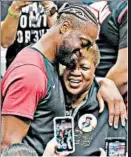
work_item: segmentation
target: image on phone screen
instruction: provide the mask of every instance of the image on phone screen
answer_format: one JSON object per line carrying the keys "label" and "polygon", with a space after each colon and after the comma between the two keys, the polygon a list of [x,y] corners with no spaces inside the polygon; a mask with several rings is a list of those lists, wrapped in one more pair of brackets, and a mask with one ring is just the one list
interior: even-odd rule
{"label": "image on phone screen", "polygon": [[55,118],[54,121],[54,135],[59,145],[57,149],[57,152],[62,152],[67,151],[71,153],[74,152],[75,148],[74,139],[74,127],[73,118],[71,117],[57,117],[59,118]]}
{"label": "image on phone screen", "polygon": [[126,155],[126,140],[124,139],[110,139],[108,140],[107,138],[106,142],[107,148],[107,156],[112,157],[125,157]]}

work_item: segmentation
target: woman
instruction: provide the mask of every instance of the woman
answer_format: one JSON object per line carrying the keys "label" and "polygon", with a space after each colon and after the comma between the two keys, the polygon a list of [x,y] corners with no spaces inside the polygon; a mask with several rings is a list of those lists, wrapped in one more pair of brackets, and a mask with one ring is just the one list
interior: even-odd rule
{"label": "woman", "polygon": [[[82,53],[80,58],[75,58],[77,59],[73,60],[72,64],[64,70],[63,79],[63,84],[65,89],[64,89],[66,97],[67,113],[67,115],[73,116],[74,120],[75,138],[75,144],[76,148],[74,153],[70,155],[75,156],[100,156],[100,152],[99,149],[100,147],[104,149],[105,147],[105,138],[109,137],[113,138],[117,137],[118,138],[125,137],[126,139],[126,128],[119,125],[119,126],[118,130],[113,128],[109,126],[108,121],[108,110],[105,106],[105,109],[103,113],[99,113],[99,106],[97,98],[97,94],[99,87],[99,85],[95,79],[94,73],[95,73],[96,66],[97,66],[100,60],[100,54],[99,52],[96,44],[95,44],[90,48],[88,50],[86,49]],[[89,125],[82,125],[88,120],[86,119],[90,120],[90,121]]]}

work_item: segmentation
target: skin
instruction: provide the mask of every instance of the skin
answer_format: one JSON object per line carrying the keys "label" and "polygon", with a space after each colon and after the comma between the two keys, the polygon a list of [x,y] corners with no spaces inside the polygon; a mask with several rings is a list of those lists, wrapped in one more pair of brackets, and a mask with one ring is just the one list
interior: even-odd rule
{"label": "skin", "polygon": [[64,71],[64,76],[63,76],[66,88],[68,92],[74,95],[78,95],[79,94],[83,95],[86,94],[90,87],[93,82],[95,69],[95,66],[92,60],[92,58],[93,57],[89,56],[84,58],[83,57],[79,59],[79,60],[76,65],[76,66],[73,70],[68,68]]}
{"label": "skin", "polygon": [[2,131],[2,136],[1,147],[1,151],[2,151],[10,145],[16,143],[20,143],[27,132],[29,128],[29,123],[27,124],[23,121],[18,118],[18,117],[13,116],[9,116],[5,115],[7,116],[2,116],[2,121],[1,125]]}
{"label": "skin", "polygon": [[109,115],[109,124],[110,126],[114,126],[115,129],[119,128],[118,127],[119,120],[121,120],[121,124],[124,126],[125,126],[125,122],[127,118],[126,112],[126,108],[122,97],[115,84],[112,80],[105,78],[99,81],[99,82],[101,85],[101,87],[98,92],[97,97],[97,98],[99,102],[100,105],[101,103],[101,109],[103,110],[99,111],[101,113],[104,109],[104,101],[108,103]]}
{"label": "skin", "polygon": [[108,78],[114,81],[119,90],[122,95],[127,91],[127,84],[128,80],[127,76],[128,70],[128,49],[126,48],[122,48],[124,49],[120,49],[118,53],[118,57],[116,63],[109,71],[106,76]]}
{"label": "skin", "polygon": [[[71,105],[76,106],[78,106],[86,95],[91,86],[93,82],[94,77],[95,67],[91,53],[90,55],[89,53],[87,57],[87,55],[83,56],[76,61],[76,66],[75,64],[74,68],[67,67],[64,72],[63,77],[64,83],[67,90],[70,94],[75,95],[79,95],[79,97],[74,104]],[[86,53],[86,50],[85,51]]]}
{"label": "skin", "polygon": [[[74,57],[76,55],[76,51],[79,51],[80,53],[86,48],[89,41],[93,43],[96,40],[98,28],[94,27],[95,26],[89,23],[87,24],[88,26],[87,25],[84,31],[82,28],[78,29],[72,29],[72,25],[70,21],[64,21],[62,24],[51,27],[50,31],[47,36],[47,32],[34,46],[35,47],[42,52],[44,52],[44,54],[49,60],[53,62],[54,60],[59,58],[58,62],[63,63],[61,64],[65,65],[69,63],[69,61],[64,59],[64,58],[68,58],[71,61]],[[63,55],[62,50],[65,49],[65,53]],[[53,33],[53,37],[52,35]],[[66,42],[66,46],[65,44]]]}
{"label": "skin", "polygon": [[[42,37],[34,46],[35,47],[43,53],[50,61],[54,62],[56,59],[56,55],[60,55],[59,54],[61,51],[60,45],[64,45],[63,44],[65,41],[66,40],[67,46],[67,47],[70,46],[72,51],[76,49],[79,49],[80,53],[86,46],[86,44],[85,43],[83,47],[83,40],[81,40],[81,37],[84,38],[84,42],[90,40],[92,41],[90,42],[94,42],[97,36],[97,28],[90,24],[89,24],[88,28],[92,28],[91,30],[85,29],[86,30],[81,29],[77,30],[76,29],[72,29],[72,25],[70,21],[67,20],[60,24],[53,27],[44,35]],[[10,145],[16,143],[21,142],[23,138],[27,133],[29,128],[29,123],[25,123],[24,120],[17,117],[13,116],[2,115],[2,143],[1,148],[2,151]],[[71,51],[67,51],[68,55],[70,56]],[[61,58],[62,59],[66,56],[62,55]],[[4,100],[7,98],[5,96]],[[10,90],[11,86],[8,90]],[[67,41],[66,39],[68,39],[68,41]],[[73,56],[72,54],[71,58]],[[4,101],[3,103],[4,106]]]}
{"label": "skin", "polygon": [[[128,49],[126,48],[122,48],[124,49],[120,49],[118,53],[118,57],[116,62],[114,66],[109,70],[106,76],[106,78],[108,78],[113,81],[114,81],[115,84],[119,90],[119,93],[120,91],[121,95],[123,95],[127,92],[128,80],[127,73],[128,75]],[[122,115],[126,107],[119,106],[120,103],[121,105],[121,101],[116,100],[115,103],[114,101],[115,106],[114,108],[110,106],[109,108],[109,112],[111,119],[113,119],[113,115],[116,109],[116,116],[114,124],[115,124],[117,129],[118,125],[117,127],[117,121],[119,118],[119,112]],[[123,118],[121,118],[122,123],[124,124]],[[127,102],[127,98],[125,98],[125,102]]]}
{"label": "skin", "polygon": [[[89,43],[94,43],[94,42],[96,38],[97,29],[89,23],[89,27],[88,25],[87,28],[88,31],[83,31],[85,30],[79,30],[77,29],[70,33],[66,38],[66,35],[62,44],[61,44],[59,49],[60,53],[58,54],[68,54],[64,57],[68,57],[67,58],[63,58],[63,56],[57,55],[58,59],[60,56],[60,60],[58,60],[62,65],[64,62],[68,62],[69,65],[71,61],[70,58],[67,56],[69,54],[70,52],[71,56],[74,52],[74,55],[71,59],[78,56],[78,57],[80,56],[76,53],[78,53],[82,54],[81,50],[83,51],[88,43],[91,42]],[[91,27],[93,29],[89,31],[89,28]]]}

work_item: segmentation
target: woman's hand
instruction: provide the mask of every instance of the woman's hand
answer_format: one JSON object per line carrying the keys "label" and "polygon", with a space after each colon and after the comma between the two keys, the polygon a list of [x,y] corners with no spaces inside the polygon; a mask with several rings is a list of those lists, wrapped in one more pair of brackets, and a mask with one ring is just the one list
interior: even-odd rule
{"label": "woman's hand", "polygon": [[103,150],[105,149],[99,148],[100,152],[100,157],[107,157],[106,152]]}

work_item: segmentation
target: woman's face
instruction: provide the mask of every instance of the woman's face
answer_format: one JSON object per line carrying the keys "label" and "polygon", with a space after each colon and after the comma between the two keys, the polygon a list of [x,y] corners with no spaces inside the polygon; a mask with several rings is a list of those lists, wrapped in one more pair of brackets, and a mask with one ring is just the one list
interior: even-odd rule
{"label": "woman's face", "polygon": [[64,81],[65,85],[66,88],[68,92],[74,95],[81,94],[85,93],[90,87],[92,83],[94,78],[95,66],[91,55],[85,56],[87,57],[81,57],[78,61],[77,59],[75,66],[73,68],[69,68],[71,67],[65,69],[63,76]]}

